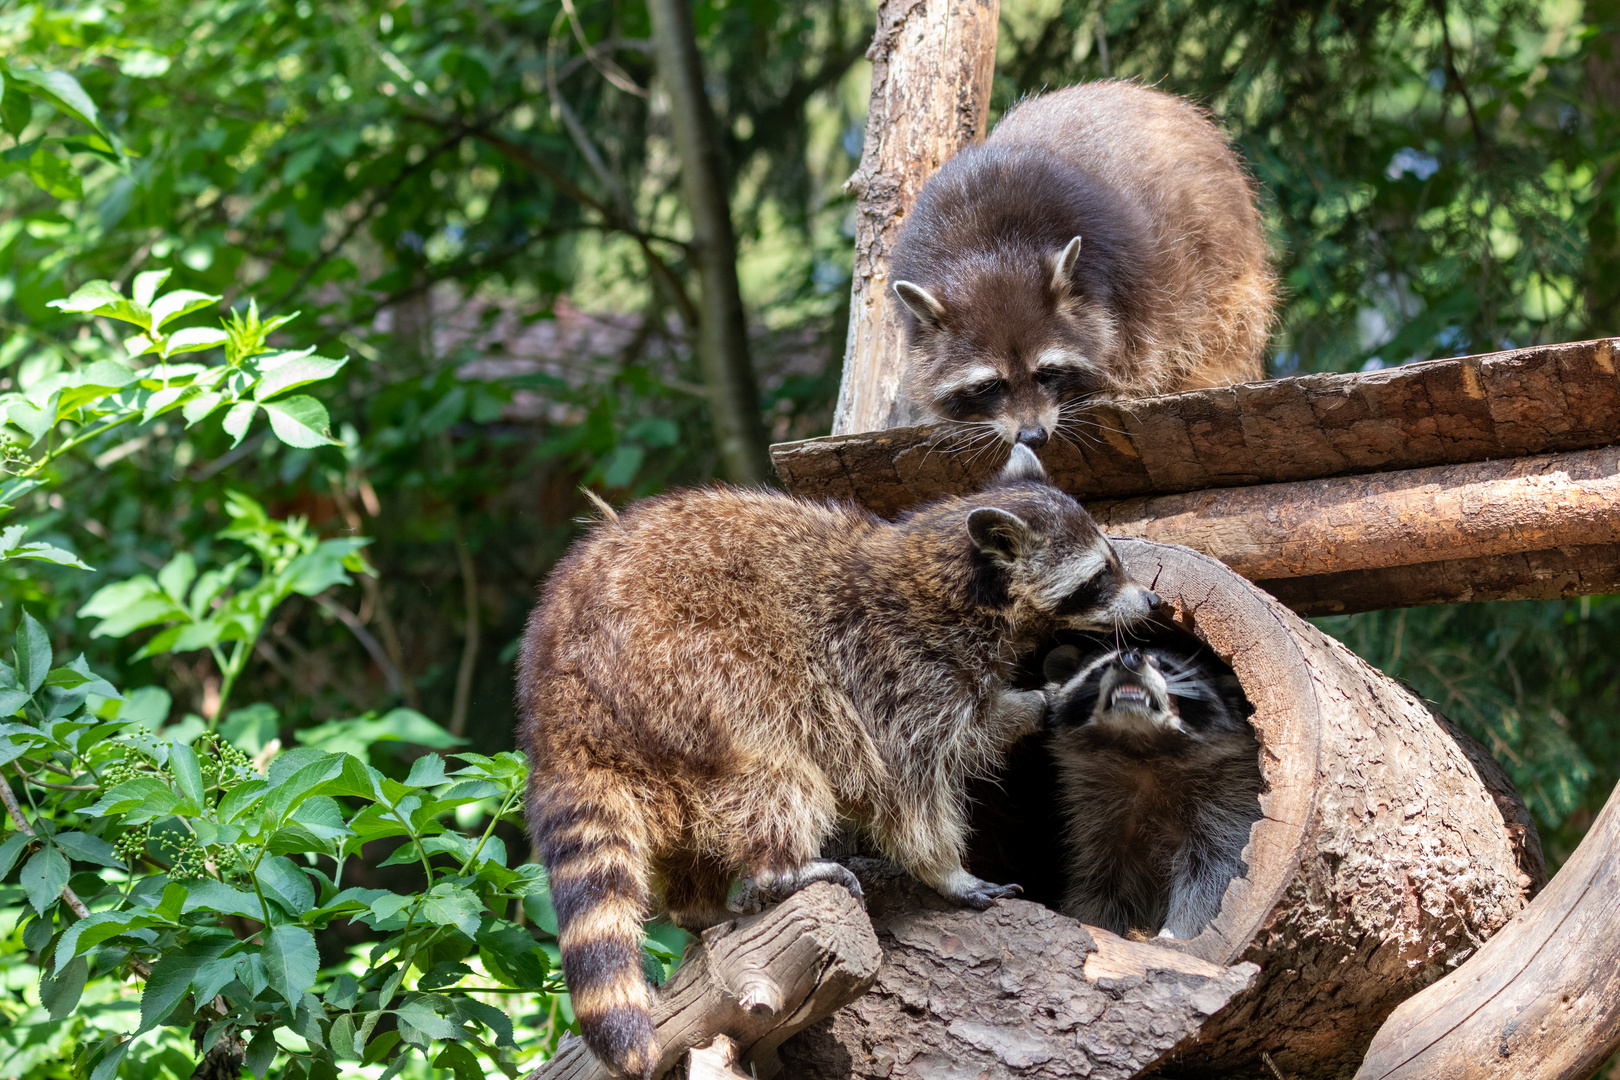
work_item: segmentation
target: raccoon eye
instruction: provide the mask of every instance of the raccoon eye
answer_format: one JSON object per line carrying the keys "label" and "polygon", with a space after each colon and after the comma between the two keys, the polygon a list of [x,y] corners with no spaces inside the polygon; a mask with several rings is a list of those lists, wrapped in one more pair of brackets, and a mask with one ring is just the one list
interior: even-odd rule
{"label": "raccoon eye", "polygon": [[964,418],[968,415],[983,413],[991,411],[995,402],[1006,389],[1006,381],[1001,379],[994,379],[972,385],[953,392],[945,400],[942,414],[954,418]]}
{"label": "raccoon eye", "polygon": [[1072,592],[1059,603],[1056,609],[1056,614],[1062,616],[1072,616],[1101,606],[1110,590],[1107,573],[1099,573],[1088,582]]}

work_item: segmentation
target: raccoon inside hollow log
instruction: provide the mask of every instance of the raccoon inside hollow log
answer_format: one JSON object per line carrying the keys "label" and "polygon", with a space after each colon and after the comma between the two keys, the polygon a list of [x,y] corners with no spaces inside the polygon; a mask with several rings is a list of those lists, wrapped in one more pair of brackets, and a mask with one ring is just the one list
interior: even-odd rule
{"label": "raccoon inside hollow log", "polygon": [[727,891],[739,875],[755,897],[779,897],[820,879],[860,888],[847,869],[816,856],[841,819],[854,822],[901,866],[958,904],[982,908],[1018,889],[980,881],[961,866],[967,828],[963,791],[968,776],[995,771],[1008,744],[1039,727],[1046,706],[1041,692],[1011,689],[1010,680],[1039,643],[1062,629],[1111,629],[1146,618],[1158,597],[1125,575],[1108,542],[1076,501],[1048,485],[1034,453],[1019,445],[998,481],[976,496],[944,499],[891,523],[846,505],[812,503],[768,491],[720,487],[655,497],[599,523],[556,567],[526,630],[519,662],[520,740],[531,761],[528,820],[550,879],[565,977],[585,1039],[599,1057],[629,1077],[654,1076],[662,1065],[640,963],[641,928],[656,893],[676,923],[696,931],[728,918]]}
{"label": "raccoon inside hollow log", "polygon": [[1183,99],[1130,82],[1098,82],[1028,98],[1008,112],[982,145],[961,150],[930,180],[907,219],[889,267],[895,290],[906,308],[909,389],[921,407],[943,420],[984,424],[985,432],[1038,448],[1067,425],[1081,426],[1080,403],[1099,396],[1146,396],[1259,379],[1273,314],[1275,283],[1252,183],[1223,135],[1205,112]]}

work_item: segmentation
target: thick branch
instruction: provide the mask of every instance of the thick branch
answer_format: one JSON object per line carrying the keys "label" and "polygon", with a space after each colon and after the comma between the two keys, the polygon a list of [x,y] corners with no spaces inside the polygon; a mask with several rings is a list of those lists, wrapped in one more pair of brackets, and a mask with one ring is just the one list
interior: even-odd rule
{"label": "thick branch", "polygon": [[659,77],[670,100],[670,120],[676,152],[680,161],[683,196],[693,224],[692,250],[702,281],[698,352],[710,390],[714,428],[722,465],[729,479],[739,483],[762,483],[770,472],[757,387],[749,355],[746,322],[736,270],[737,250],[730,214],[727,183],[714,116],[706,94],[689,0],[649,0],[647,8],[653,27]]}
{"label": "thick branch", "polygon": [[[653,1017],[663,1060],[655,1075],[663,1075],[692,1049],[711,1045],[717,1034],[734,1040],[742,1063],[761,1078],[773,1077],[780,1069],[776,1049],[790,1036],[864,994],[876,976],[880,955],[877,940],[860,904],[841,886],[818,882],[760,914],[722,924],[707,931],[669,981],[659,989]],[[561,1044],[556,1055],[528,1076],[527,1080],[609,1080],[611,1075],[577,1038]]]}

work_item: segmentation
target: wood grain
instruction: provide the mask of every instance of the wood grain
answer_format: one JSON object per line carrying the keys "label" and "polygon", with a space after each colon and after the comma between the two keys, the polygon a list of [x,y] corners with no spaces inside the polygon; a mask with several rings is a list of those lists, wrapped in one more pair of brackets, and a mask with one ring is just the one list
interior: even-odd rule
{"label": "wood grain", "polygon": [[1620,968],[1614,957],[1620,926],[1620,796],[1617,789],[1571,858],[1537,899],[1462,967],[1401,1005],[1378,1031],[1355,1080],[1425,1080],[1436,1077],[1476,1080],[1580,1080],[1591,1075],[1620,1048]]}
{"label": "wood grain", "polygon": [[927,181],[959,149],[985,138],[999,18],[999,0],[884,0],[878,6],[876,35],[866,55],[873,65],[867,127],[860,165],[846,185],[856,196],[855,255],[846,357],[832,431],[866,431],[914,422],[916,415],[904,389],[905,334],[886,268],[903,220]]}
{"label": "wood grain", "polygon": [[[1041,452],[1055,483],[1083,500],[1127,498],[1467,463],[1605,446],[1620,440],[1620,385],[1614,365],[1617,338],[1416,364],[1375,372],[1346,375],[1311,375],[1098,406]],[[1003,444],[973,444],[971,435],[948,424],[837,435],[772,447],[773,460],[786,489],[806,497],[850,499],[888,517],[945,494],[971,490],[987,481],[1006,459]],[[848,373],[874,367],[848,363]]]}
{"label": "wood grain", "polygon": [[[658,991],[652,1015],[663,1056],[657,1074],[662,1076],[694,1048],[713,1046],[716,1035],[726,1035],[735,1045],[738,1060],[763,1079],[780,1072],[777,1049],[788,1037],[864,993],[876,976],[880,955],[877,940],[859,902],[840,886],[818,882],[764,912],[714,927],[690,951],[673,976]],[[554,1056],[528,1075],[527,1080],[611,1080],[612,1075],[577,1037],[565,1038]]]}

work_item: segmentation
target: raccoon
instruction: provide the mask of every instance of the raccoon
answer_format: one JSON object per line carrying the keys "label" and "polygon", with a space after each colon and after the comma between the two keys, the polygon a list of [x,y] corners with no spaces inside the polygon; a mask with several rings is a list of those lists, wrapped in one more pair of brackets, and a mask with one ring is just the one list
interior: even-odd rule
{"label": "raccoon", "polygon": [[1069,874],[1062,910],[1081,921],[1122,935],[1134,931],[1174,938],[1194,938],[1218,913],[1228,883],[1248,870],[1241,856],[1253,822],[1260,817],[1258,745],[1246,715],[1248,707],[1234,676],[1217,672],[1214,661],[1194,650],[1153,646],[1108,649],[1088,658],[1070,644],[1049,653],[1044,665],[1051,707],[1049,749],[1057,765]]}
{"label": "raccoon", "polygon": [[1037,449],[1066,426],[1080,426],[1082,404],[1097,397],[1144,396],[1259,379],[1277,291],[1253,184],[1210,115],[1181,98],[1131,82],[1109,81],[1080,85],[1025,99],[1006,114],[982,145],[962,149],[929,181],[906,220],[889,267],[904,312],[909,345],[908,383],[920,408],[943,420],[969,423]]}
{"label": "raccoon", "polygon": [[559,563],[527,625],[519,660],[520,743],[531,759],[528,822],[550,878],[565,977],[586,1042],[603,1061],[630,1078],[651,1076],[660,1059],[639,958],[643,924],[656,894],[675,923],[695,932],[728,918],[727,889],[739,875],[752,890],[777,899],[821,879],[860,889],[847,868],[816,856],[842,818],[860,825],[886,855],[956,903],[981,909],[1019,889],[975,879],[963,867],[965,778],[994,769],[1009,742],[1040,727],[1046,708],[1042,691],[1010,689],[1009,676],[1041,639],[1064,627],[1109,627],[1145,618],[1159,598],[1127,577],[1107,540],[1077,502],[1048,484],[1033,452],[1018,446],[1000,477],[978,496],[946,498],[891,523],[849,506],[815,503],[764,490],[718,487],[651,498],[598,524]]}

